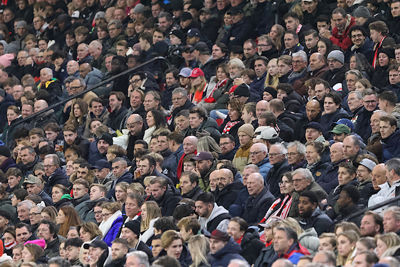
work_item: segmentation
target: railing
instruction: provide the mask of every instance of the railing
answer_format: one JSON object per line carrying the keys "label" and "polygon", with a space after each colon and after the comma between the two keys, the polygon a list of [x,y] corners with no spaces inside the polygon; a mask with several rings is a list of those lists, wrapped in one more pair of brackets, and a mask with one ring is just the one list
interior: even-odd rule
{"label": "railing", "polygon": [[397,201],[400,201],[400,195],[395,197],[394,197],[379,203],[370,207],[366,208],[365,208],[350,215],[342,219],[344,220],[341,221],[347,221],[352,218],[354,218],[363,214],[367,211],[370,210],[375,210]]}
{"label": "railing", "polygon": [[71,100],[79,97],[85,94],[111,82],[120,77],[134,72],[142,68],[147,65],[155,62],[160,61],[167,65],[169,65],[168,64],[167,60],[163,57],[156,57],[152,59],[139,65],[132,68],[124,71],[105,80],[92,87],[88,88],[81,92],[68,97],[67,98],[52,105],[23,119],[19,121],[12,126],[15,127],[25,122],[27,122],[48,111],[56,108],[59,106],[64,104]]}

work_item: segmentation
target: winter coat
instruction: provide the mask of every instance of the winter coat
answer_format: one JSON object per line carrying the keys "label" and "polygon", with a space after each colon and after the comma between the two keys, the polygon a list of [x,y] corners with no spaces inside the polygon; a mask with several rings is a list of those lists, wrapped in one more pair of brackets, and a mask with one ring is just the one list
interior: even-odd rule
{"label": "winter coat", "polygon": [[299,221],[300,226],[305,230],[309,229],[310,228],[314,228],[318,235],[318,236],[325,232],[330,232],[332,229],[333,223],[331,219],[322,211],[317,207],[313,212],[310,217],[306,218],[302,218]]}
{"label": "winter coat", "polygon": [[74,206],[74,207],[78,214],[80,218],[83,218],[87,212],[90,210],[87,210],[87,203],[91,201],[88,193],[82,197],[78,199],[74,199],[72,202]]}
{"label": "winter coat", "polygon": [[116,238],[120,228],[122,226],[123,222],[123,218],[124,217],[120,216],[118,218],[114,220],[111,226],[111,227],[103,237],[103,241],[106,242],[108,246],[110,246],[112,245],[112,241]]}
{"label": "winter coat", "polygon": [[242,251],[240,254],[250,265],[254,263],[261,251],[265,246],[265,244],[261,241],[258,233],[255,229],[251,228],[248,228],[242,237],[240,244]]}
{"label": "winter coat", "polygon": [[158,200],[152,199],[157,202],[158,206],[160,207],[162,216],[172,216],[173,213],[175,208],[181,199],[181,196],[177,194],[178,193],[172,190],[172,189],[167,187],[167,189],[162,197]]}
{"label": "winter coat", "polygon": [[240,147],[236,152],[236,153],[232,162],[235,168],[240,172],[242,172],[244,168],[249,162],[249,157],[250,149],[253,144],[250,140],[250,142],[244,146],[240,146]]}
{"label": "winter coat", "polygon": [[[86,159],[86,160],[88,159],[90,142],[86,139],[80,136],[78,136],[75,140],[73,144],[77,145],[80,149],[82,158]],[[69,148],[70,145],[66,144],[68,143],[64,143],[64,154],[67,148]]]}
{"label": "winter coat", "polygon": [[269,191],[276,197],[280,196],[279,182],[281,181],[282,176],[285,172],[290,171],[290,167],[286,159],[283,161],[278,163],[273,165],[273,166],[268,173],[266,180],[266,182],[269,187]]}
{"label": "winter coat", "polygon": [[244,260],[244,259],[240,254],[242,251],[241,247],[235,242],[231,239],[230,239],[226,245],[221,249],[219,250],[214,254],[210,254],[210,259],[209,261],[211,265],[211,267],[215,267],[228,266],[231,260],[236,259]]}
{"label": "winter coat", "polygon": [[363,139],[366,144],[368,139],[371,135],[372,131],[370,124],[370,119],[373,113],[373,111],[369,111],[364,108],[366,107],[363,107],[357,114],[357,119],[355,123],[354,132],[358,134]]}
{"label": "winter coat", "polygon": [[329,82],[330,86],[332,87],[337,84],[340,83],[342,83],[345,78],[346,69],[345,66],[341,67],[342,68],[331,70],[329,68],[321,78]]}
{"label": "winter coat", "polygon": [[198,186],[196,186],[196,187],[192,189],[192,190],[185,194],[182,194],[182,198],[188,198],[194,200],[196,200],[199,195],[203,193],[203,190]]}
{"label": "winter coat", "polygon": [[93,167],[96,163],[96,162],[102,159],[107,159],[105,154],[100,154],[100,153],[97,147],[98,140],[94,140],[93,142],[90,142],[89,146],[88,163],[92,165]]}
{"label": "winter coat", "polygon": [[128,111],[125,106],[121,106],[121,108],[117,110],[112,111],[109,115],[109,118],[106,124],[107,126],[111,128],[115,131],[119,130],[121,131],[124,127],[124,122],[125,124],[124,118],[125,118]]}
{"label": "winter coat", "polygon": [[326,170],[323,176],[320,176],[320,177],[317,182],[328,194],[334,189],[338,186],[338,180],[337,175],[338,177],[338,172],[339,164],[343,162],[344,160],[341,161],[333,163],[331,163]]}
{"label": "winter coat", "polygon": [[310,228],[306,230],[298,236],[299,243],[305,248],[313,255],[314,254],[318,251],[319,244],[319,240],[318,235],[314,228]]}
{"label": "winter coat", "polygon": [[330,167],[330,163],[326,162],[325,163],[320,160],[316,163],[311,165],[312,166],[308,166],[308,168],[311,172],[312,173],[315,180],[319,185],[321,183],[319,182],[327,179],[324,179],[327,171]]}
{"label": "winter coat", "polygon": [[214,206],[209,217],[207,218],[203,217],[199,217],[198,221],[199,221],[201,228],[201,230],[205,230],[211,233],[213,230],[217,229],[221,231],[226,232],[230,218],[230,216],[227,210],[223,207],[219,206],[215,203],[214,202]]}
{"label": "winter coat", "polygon": [[245,203],[244,207],[244,211],[241,217],[246,220],[247,223],[252,224],[256,224],[260,222],[274,201],[275,198],[268,189],[269,188],[264,187],[264,189],[256,196],[249,196]]}
{"label": "winter coat", "polygon": [[219,205],[217,206],[222,206],[226,209],[229,210],[229,208],[235,201],[240,190],[244,187],[242,183],[239,180],[238,182],[234,182],[227,185],[221,190],[217,189],[215,195],[215,202]]}
{"label": "winter coat", "polygon": [[46,176],[44,177],[45,183],[44,191],[49,194],[51,194],[51,191],[54,185],[59,184],[61,184],[67,187],[70,185],[68,177],[65,172],[62,168],[57,168],[53,173],[53,174],[48,177]]}
{"label": "winter coat", "polygon": [[200,126],[196,129],[192,129],[190,126],[187,130],[185,136],[196,136],[198,132],[200,132],[205,131],[209,133],[212,138],[218,142],[221,134],[217,123],[213,118],[209,117],[208,116],[207,120],[203,121]]}
{"label": "winter coat", "polygon": [[248,102],[257,102],[261,100],[262,100],[264,88],[265,78],[267,74],[267,72],[266,72],[260,77],[256,77],[250,84],[250,96],[248,100]]}
{"label": "winter coat", "polygon": [[355,19],[349,15],[347,15],[346,19],[350,18],[350,20],[346,25],[344,32],[340,33],[337,27],[334,27],[332,30],[332,35],[329,39],[333,42],[332,43],[338,46],[344,51],[349,48],[352,44],[351,38],[349,37],[349,33],[350,29],[354,24],[355,26]]}
{"label": "winter coat", "polygon": [[395,158],[400,156],[400,130],[397,130],[387,138],[381,140],[382,146],[382,154],[383,154],[382,158],[383,162],[385,162],[390,159]]}
{"label": "winter coat", "polygon": [[233,215],[232,216],[232,217],[241,216],[243,213],[245,208],[245,204],[249,196],[248,190],[245,186],[238,194],[236,199],[234,203],[230,206],[229,210],[229,214]]}
{"label": "winter coat", "polygon": [[115,187],[118,183],[122,182],[126,182],[129,184],[130,184],[134,181],[132,180],[133,174],[128,171],[127,171],[118,178],[114,180],[113,181],[113,182],[110,189],[107,194],[107,198],[110,199],[115,198]]}
{"label": "winter coat", "polygon": [[265,182],[268,174],[268,173],[272,167],[272,166],[269,161],[269,158],[266,158],[260,162],[255,165],[257,165],[259,169],[259,173],[263,176]]}
{"label": "winter coat", "polygon": [[93,87],[96,85],[101,82],[103,78],[103,74],[99,69],[95,68],[93,68],[93,70],[88,73],[84,79],[86,83],[88,89],[89,88]]}
{"label": "winter coat", "polygon": [[174,183],[178,183],[178,181],[176,178],[177,171],[179,159],[180,159],[183,153],[183,145],[181,145],[176,151],[171,153],[168,157],[164,158],[164,160],[161,167],[162,167],[163,173],[167,172]]}
{"label": "winter coat", "polygon": [[360,182],[358,186],[358,190],[360,194],[359,204],[364,207],[367,207],[369,198],[374,194],[375,194],[375,189],[373,188],[372,181],[362,181],[364,182]]}
{"label": "winter coat", "polygon": [[323,131],[323,134],[326,139],[330,139],[331,135],[333,135],[329,132],[333,129],[332,128],[333,123],[337,121],[342,118],[349,118],[349,114],[342,108],[338,108],[334,113],[322,115],[321,118],[320,123],[322,127]]}

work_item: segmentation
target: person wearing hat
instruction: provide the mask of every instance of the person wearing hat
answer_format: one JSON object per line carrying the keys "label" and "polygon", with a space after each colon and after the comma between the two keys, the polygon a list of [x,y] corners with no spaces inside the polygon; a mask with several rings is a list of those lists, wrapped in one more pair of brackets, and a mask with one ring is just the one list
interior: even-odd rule
{"label": "person wearing hat", "polygon": [[304,126],[311,122],[317,122],[320,120],[321,110],[321,106],[319,101],[315,99],[312,99],[307,102],[305,106],[306,112],[300,119],[298,119],[295,125],[295,140],[299,140],[300,142],[305,143],[306,140],[305,135],[306,128]]}
{"label": "person wearing hat", "polygon": [[215,230],[208,234],[210,245],[210,254],[211,258],[209,262],[211,266],[228,266],[231,260],[237,259],[245,261],[245,259],[240,255],[241,249],[240,245],[235,242],[227,233],[219,230]]}
{"label": "person wearing hat", "polygon": [[205,78],[204,73],[200,68],[194,68],[191,73],[190,77],[191,85],[190,92],[193,104],[198,104],[202,101],[206,94],[207,82]]}
{"label": "person wearing hat", "polygon": [[347,126],[343,124],[338,124],[330,131],[333,135],[333,138],[334,142],[343,142],[344,138],[351,133],[351,129]]}
{"label": "person wearing hat", "polygon": [[360,199],[359,203],[363,205],[363,206],[367,206],[369,198],[374,194],[376,193],[376,192],[373,187],[372,182],[372,172],[375,166],[377,165],[375,161],[366,156],[364,159],[362,159],[357,168],[357,176],[356,176],[359,183],[357,187],[359,192],[360,192]]}
{"label": "person wearing hat", "polygon": [[252,140],[254,135],[254,127],[250,124],[243,124],[238,130],[238,135],[240,146],[235,155],[232,162],[234,166],[238,171],[242,172],[244,168],[247,164],[249,160],[250,153],[250,149],[253,144]]}
{"label": "person wearing hat", "polygon": [[388,69],[395,57],[394,53],[394,49],[391,47],[382,47],[378,49],[378,62],[376,66],[375,71],[373,72],[371,80],[370,80],[372,85],[378,88],[384,88],[390,85],[389,80]]}
{"label": "person wearing hat", "polygon": [[201,189],[205,191],[209,189],[209,180],[210,175],[216,168],[216,161],[212,153],[208,152],[200,152],[195,156],[191,158],[196,161],[196,168],[198,172],[199,170],[200,176],[199,185]]}
{"label": "person wearing hat", "polygon": [[97,267],[104,266],[109,259],[110,250],[108,246],[104,241],[98,240],[91,241],[93,242],[83,244],[83,248],[89,250],[89,265],[92,266],[99,266]]}
{"label": "person wearing hat", "polygon": [[186,36],[186,44],[189,45],[194,45],[198,44],[201,39],[201,34],[199,30],[200,29],[195,28],[191,28],[187,31]]}
{"label": "person wearing hat", "polygon": [[328,81],[330,86],[332,87],[339,83],[341,84],[345,78],[346,69],[344,65],[345,61],[344,54],[342,51],[338,50],[332,50],[328,55],[327,60],[329,69],[321,78],[326,81]]}
{"label": "person wearing hat", "polygon": [[139,237],[141,233],[140,230],[140,221],[136,220],[133,220],[126,222],[123,226],[120,237],[125,240],[126,240],[128,244],[129,250],[137,250],[145,252],[148,255],[149,259],[152,259],[152,253],[150,249],[144,242],[139,240]]}
{"label": "person wearing hat", "polygon": [[316,141],[325,141],[322,134],[322,127],[320,123],[316,122],[311,122],[307,124],[305,134],[305,138],[307,142]]}
{"label": "person wearing hat", "polygon": [[[230,9],[229,14],[231,15],[233,24],[232,25],[230,31],[229,30],[228,35],[223,38],[222,42],[226,44],[230,47],[237,45],[239,46],[243,46],[244,41],[245,41],[250,38],[251,29],[251,25],[247,19],[246,20],[243,8],[236,6],[235,6]],[[241,1],[244,2],[246,1]]]}
{"label": "person wearing hat", "polygon": [[29,194],[32,194],[37,195],[41,197],[46,206],[50,206],[54,204],[50,196],[43,190],[44,188],[44,184],[42,180],[36,176],[29,174],[23,183],[23,185],[26,189]]}
{"label": "person wearing hat", "polygon": [[318,197],[315,192],[306,190],[300,193],[298,206],[299,214],[301,219],[299,222],[303,229],[314,228],[318,235],[318,236],[326,232],[331,232],[333,224],[332,220],[319,208],[319,202]]}

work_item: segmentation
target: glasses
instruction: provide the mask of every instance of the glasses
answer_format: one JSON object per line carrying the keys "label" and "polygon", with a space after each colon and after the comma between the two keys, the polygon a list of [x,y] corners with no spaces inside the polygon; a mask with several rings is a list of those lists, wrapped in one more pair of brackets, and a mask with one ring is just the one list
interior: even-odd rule
{"label": "glasses", "polygon": [[40,215],[42,213],[38,212],[37,213],[31,212],[33,213],[29,213],[29,217],[30,216]]}
{"label": "glasses", "polygon": [[182,97],[175,97],[177,98],[172,98],[172,101],[178,101],[184,98]]}
{"label": "glasses", "polygon": [[288,156],[295,156],[300,153],[297,152],[290,152],[289,151]]}
{"label": "glasses", "polygon": [[250,152],[249,155],[251,156],[252,155],[256,155],[262,152],[263,151],[253,151],[255,152]]}
{"label": "glasses", "polygon": [[283,154],[281,153],[268,153],[269,157],[275,157]]}

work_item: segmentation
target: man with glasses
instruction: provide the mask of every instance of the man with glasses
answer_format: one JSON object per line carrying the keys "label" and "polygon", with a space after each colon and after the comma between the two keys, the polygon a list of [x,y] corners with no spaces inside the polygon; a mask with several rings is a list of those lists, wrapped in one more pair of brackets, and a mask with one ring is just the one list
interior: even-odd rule
{"label": "man with glasses", "polygon": [[257,143],[252,145],[250,149],[249,158],[251,163],[256,165],[259,168],[259,172],[265,180],[266,178],[268,173],[272,167],[272,166],[269,161],[268,154],[268,149],[266,145],[262,143]]}
{"label": "man with glasses", "polygon": [[47,206],[49,206],[53,205],[53,203],[51,197],[44,191],[43,190],[44,186],[43,181],[39,178],[33,175],[28,175],[23,184],[29,194],[32,194],[40,196]]}
{"label": "man with glasses", "polygon": [[308,169],[303,168],[299,168],[292,173],[294,190],[295,190],[292,195],[292,206],[289,212],[289,217],[298,217],[300,216],[298,208],[300,194],[305,191],[311,191],[316,194],[318,199],[318,203],[327,198],[327,194],[321,187],[318,183],[316,183],[312,174]]}
{"label": "man with glasses", "polygon": [[69,180],[65,172],[60,166],[60,160],[57,154],[49,154],[47,155],[46,155],[43,162],[45,174],[44,178],[45,182],[45,191],[48,193],[52,192],[51,191],[53,186],[57,184],[61,184],[68,187],[69,185]]}
{"label": "man with glasses", "polygon": [[118,41],[123,40],[125,39],[125,35],[122,32],[122,25],[121,21],[117,20],[111,20],[108,24],[108,33],[109,31],[110,40],[109,45],[110,43],[111,48],[115,49]]}
{"label": "man with glasses", "polygon": [[281,180],[282,175],[286,172],[290,171],[290,166],[286,158],[287,150],[284,145],[280,144],[275,144],[271,146],[268,154],[270,163],[273,167],[269,171],[267,175],[266,180],[267,184],[269,185],[270,191],[274,196],[278,197],[280,194],[279,183]]}
{"label": "man with glasses", "polygon": [[237,150],[235,142],[235,138],[232,135],[228,134],[222,134],[220,138],[219,145],[221,149],[221,153],[219,156],[219,160],[226,159],[226,160],[230,160],[232,161],[234,157]]}
{"label": "man with glasses", "polygon": [[350,60],[350,56],[356,53],[364,54],[370,63],[372,61],[373,57],[373,51],[374,43],[368,36],[365,31],[364,27],[362,26],[355,25],[350,29],[349,34],[353,45],[346,51],[346,58]]}
{"label": "man with glasses", "polygon": [[355,123],[355,127],[354,132],[361,136],[365,143],[367,143],[367,141],[371,134],[372,130],[371,126],[371,122],[370,120],[373,113],[377,108],[378,110],[378,97],[376,93],[376,92],[371,89],[367,89],[363,91],[363,98],[362,100],[363,104],[363,108],[356,114],[358,115],[357,119]]}

